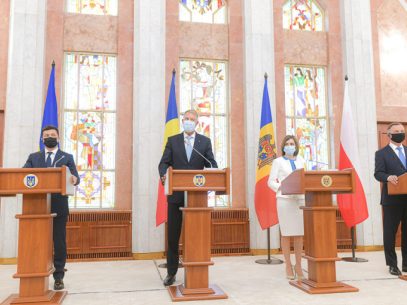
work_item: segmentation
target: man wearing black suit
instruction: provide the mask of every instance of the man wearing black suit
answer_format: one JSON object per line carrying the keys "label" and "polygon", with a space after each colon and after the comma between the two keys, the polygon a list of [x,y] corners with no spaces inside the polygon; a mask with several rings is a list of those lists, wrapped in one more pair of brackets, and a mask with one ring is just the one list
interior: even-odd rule
{"label": "man wearing black suit", "polygon": [[[196,125],[198,121],[198,115],[196,111],[188,109],[185,113],[182,121],[184,132],[174,136],[169,137],[158,168],[162,183],[165,184],[165,176],[167,169],[171,166],[175,169],[202,169],[205,167],[210,167],[217,168],[217,164],[214,158],[210,139],[195,132]],[[172,285],[175,281],[175,276],[177,272],[179,259],[178,250],[179,240],[181,232],[182,222],[182,212],[179,208],[184,206],[184,192],[174,192],[174,195],[167,196],[168,208],[168,240],[167,263],[167,275],[164,281],[165,286]]]}
{"label": "man wearing black suit", "polygon": [[[62,151],[58,148],[59,136],[59,132],[57,128],[53,126],[45,126],[42,131],[42,140],[44,144],[44,149],[38,152],[30,154],[23,168],[35,168],[58,167],[67,166],[72,174],[71,181],[72,185],[79,185],[80,179],[75,164],[74,160],[72,155]],[[64,285],[63,280],[65,272],[64,269],[67,255],[66,246],[66,225],[69,212],[68,203],[68,197],[60,194],[51,194],[51,213],[55,213],[57,214],[53,221],[53,239],[54,261],[54,266],[55,270],[53,274],[54,280],[54,289],[59,290],[64,289]]]}
{"label": "man wearing black suit", "polygon": [[389,195],[387,184],[390,183],[397,185],[398,181],[398,177],[406,172],[406,163],[407,149],[402,143],[405,138],[405,131],[403,125],[399,123],[392,123],[388,126],[387,133],[390,140],[390,144],[376,152],[375,159],[375,171],[374,176],[378,181],[383,183],[381,197],[381,203],[383,210],[383,232],[384,248],[386,263],[389,267],[390,274],[398,276],[402,274],[397,265],[397,256],[395,250],[395,239],[398,227],[401,221],[402,237],[402,271],[407,273],[407,195]]}

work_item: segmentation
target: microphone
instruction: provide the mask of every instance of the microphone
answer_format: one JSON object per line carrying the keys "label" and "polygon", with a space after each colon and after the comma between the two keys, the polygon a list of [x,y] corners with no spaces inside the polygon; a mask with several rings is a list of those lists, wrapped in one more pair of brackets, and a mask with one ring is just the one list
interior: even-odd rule
{"label": "microphone", "polygon": [[57,163],[63,159],[64,158],[66,157],[64,156],[62,156],[62,157],[55,162],[54,161],[54,166],[53,167],[55,168]]}
{"label": "microphone", "polygon": [[328,163],[312,160],[308,160],[304,162],[308,163],[306,162],[312,162],[318,165],[325,165],[329,167],[329,164]]}
{"label": "microphone", "polygon": [[191,145],[192,147],[192,149],[206,161],[210,164],[211,167],[209,168],[213,169],[213,166],[211,162],[202,154],[196,149],[192,146],[189,140],[185,139],[184,138],[184,143],[187,145]]}
{"label": "microphone", "polygon": [[325,165],[329,166],[329,164],[327,163],[322,162],[313,160],[306,160],[306,162],[313,162],[313,163]]}

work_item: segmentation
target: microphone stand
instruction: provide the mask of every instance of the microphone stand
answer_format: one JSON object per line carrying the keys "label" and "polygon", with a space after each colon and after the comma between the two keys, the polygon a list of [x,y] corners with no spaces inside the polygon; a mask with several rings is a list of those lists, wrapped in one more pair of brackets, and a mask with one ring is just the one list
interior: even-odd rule
{"label": "microphone stand", "polygon": [[267,259],[259,259],[255,261],[256,263],[260,264],[273,265],[277,264],[281,264],[284,262],[281,260],[276,258],[272,258],[270,254],[271,254],[270,245],[270,228],[271,227],[267,228],[267,249],[268,255]]}
{"label": "microphone stand", "polygon": [[355,228],[353,225],[351,228],[352,252],[352,257],[346,257],[342,258],[343,261],[350,262],[358,262],[356,263],[368,262],[368,260],[367,259],[355,257],[355,246],[356,248],[355,241]]}

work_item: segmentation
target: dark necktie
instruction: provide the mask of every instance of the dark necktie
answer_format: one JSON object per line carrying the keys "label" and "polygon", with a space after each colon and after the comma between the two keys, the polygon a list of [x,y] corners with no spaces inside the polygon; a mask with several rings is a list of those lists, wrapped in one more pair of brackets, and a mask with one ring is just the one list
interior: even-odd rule
{"label": "dark necktie", "polygon": [[52,162],[51,158],[52,152],[47,152],[48,155],[46,159],[46,166],[48,167],[52,167]]}

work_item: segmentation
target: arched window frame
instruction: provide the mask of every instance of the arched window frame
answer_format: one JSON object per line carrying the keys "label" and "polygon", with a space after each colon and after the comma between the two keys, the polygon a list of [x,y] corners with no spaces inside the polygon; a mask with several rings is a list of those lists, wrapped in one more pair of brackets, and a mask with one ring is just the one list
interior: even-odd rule
{"label": "arched window frame", "polygon": [[[66,52],[64,58],[63,113],[62,131],[61,136],[63,149],[73,154],[81,181],[75,191],[75,195],[69,197],[69,208],[86,209],[111,209],[115,207],[116,155],[116,130],[117,80],[117,56],[110,54],[94,54],[79,52]],[[89,61],[98,61],[98,65],[103,67],[87,74],[86,69],[93,70],[82,63],[87,57]]]}
{"label": "arched window frame", "polygon": [[[227,4],[226,0],[179,0],[179,20],[186,22],[196,22],[214,24],[227,24]],[[215,9],[212,8],[216,5]]]}
{"label": "arched window frame", "polygon": [[[179,81],[180,111],[181,117],[186,110],[193,109],[197,111],[200,116],[197,132],[203,134],[211,139],[212,146],[215,158],[219,168],[230,167],[229,110],[229,89],[228,61],[223,61],[202,59],[180,58]],[[230,207],[229,196],[223,195],[215,196],[214,192],[209,192],[208,197],[208,205],[215,207]],[[182,120],[180,128],[182,131]]]}
{"label": "arched window frame", "polygon": [[[285,103],[286,133],[295,135],[299,141],[300,149],[299,154],[306,160],[306,168],[310,170],[318,170],[330,168],[330,158],[331,154],[330,147],[330,132],[329,109],[327,90],[327,80],[326,67],[322,66],[309,66],[303,65],[287,64],[284,69],[285,89]],[[295,71],[299,69],[303,72],[301,79],[296,80]],[[306,75],[311,76],[312,81],[308,80]]]}
{"label": "arched window frame", "polygon": [[[283,28],[290,30],[317,31],[325,31],[325,12],[317,1],[313,0],[287,0],[283,6]],[[310,18],[310,23],[306,22],[306,23],[301,24],[297,21],[302,17],[306,18]],[[303,5],[307,7],[307,11],[298,9],[298,5]]]}
{"label": "arched window frame", "polygon": [[69,13],[87,14],[96,15],[107,15],[118,16],[118,0],[66,0],[66,11]]}

